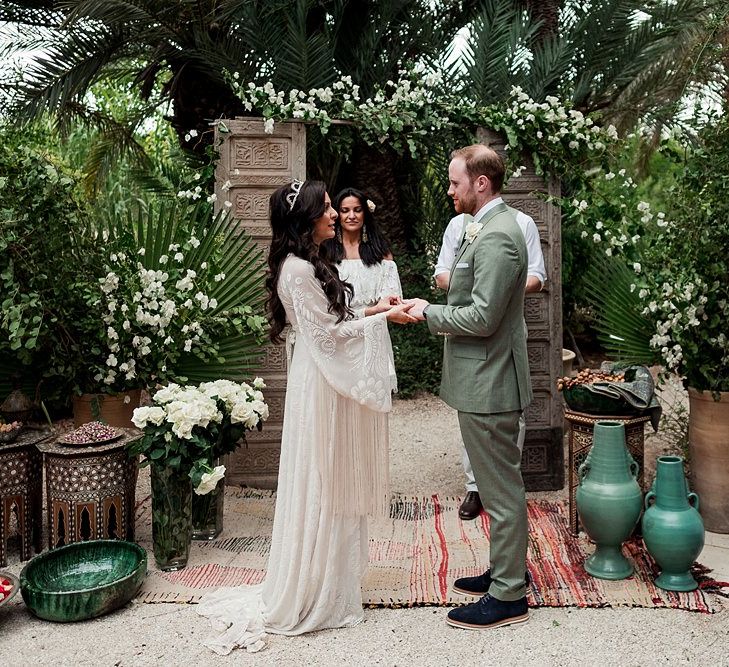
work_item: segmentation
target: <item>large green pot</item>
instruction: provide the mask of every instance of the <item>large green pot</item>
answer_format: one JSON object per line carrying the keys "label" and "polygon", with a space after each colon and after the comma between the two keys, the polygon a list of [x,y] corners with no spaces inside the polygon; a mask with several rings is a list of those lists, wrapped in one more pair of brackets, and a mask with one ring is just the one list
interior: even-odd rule
{"label": "large green pot", "polygon": [[654,583],[662,589],[674,591],[690,591],[696,589],[698,585],[689,570],[704,546],[704,523],[698,511],[699,501],[697,494],[689,492],[683,469],[683,459],[676,456],[662,456],[657,459],[655,482],[645,498],[646,511],[642,521],[643,538],[647,549],[661,569],[661,573]]}
{"label": "large green pot", "polygon": [[593,445],[585,461],[579,468],[579,486],[576,493],[576,504],[582,526],[596,545],[596,550],[586,561],[584,567],[588,573],[598,578],[614,580],[626,578],[632,574],[633,566],[623,555],[621,549],[622,542],[631,534],[639,518],[642,506],[642,493],[637,481],[638,467],[626,448],[624,427],[622,423],[611,421],[599,421],[595,423]]}

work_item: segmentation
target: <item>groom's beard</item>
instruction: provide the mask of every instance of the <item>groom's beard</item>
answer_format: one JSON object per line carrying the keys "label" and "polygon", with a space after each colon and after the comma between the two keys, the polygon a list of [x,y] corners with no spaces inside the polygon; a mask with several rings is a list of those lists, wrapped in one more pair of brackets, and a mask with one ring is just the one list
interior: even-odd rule
{"label": "groom's beard", "polygon": [[478,205],[475,192],[471,191],[464,194],[458,198],[457,202],[454,202],[454,206],[457,213],[463,213],[473,215],[478,211]]}

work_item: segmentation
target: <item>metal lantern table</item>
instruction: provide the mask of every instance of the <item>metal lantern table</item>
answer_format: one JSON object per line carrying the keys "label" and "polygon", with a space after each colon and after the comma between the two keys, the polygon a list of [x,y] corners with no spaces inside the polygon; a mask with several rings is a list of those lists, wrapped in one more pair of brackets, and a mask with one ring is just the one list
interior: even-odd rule
{"label": "metal lantern table", "polygon": [[14,518],[20,538],[20,560],[28,560],[31,556],[31,545],[38,554],[42,549],[41,539],[42,525],[42,469],[41,456],[36,447],[37,443],[51,437],[51,431],[47,429],[26,428],[14,441],[7,443],[0,442],[0,566],[5,566],[7,562],[7,544]]}
{"label": "metal lantern table", "polygon": [[135,490],[138,472],[138,462],[128,456],[125,446],[130,442],[141,437],[141,431],[131,429],[118,429],[123,432],[122,437],[105,444],[79,446],[63,444],[57,439],[37,446],[43,452],[46,479],[49,547],[53,548],[79,541],[94,539],[120,539],[134,541],[134,512]]}
{"label": "metal lantern table", "polygon": [[568,425],[569,475],[569,503],[570,529],[573,535],[577,535],[579,531],[579,521],[576,505],[576,491],[579,484],[578,469],[585,460],[593,444],[594,426],[597,421],[616,421],[621,423],[625,426],[626,445],[632,457],[640,467],[637,480],[642,490],[645,491],[644,484],[644,425],[650,421],[650,414],[631,416],[607,416],[583,413],[565,410],[564,416]]}

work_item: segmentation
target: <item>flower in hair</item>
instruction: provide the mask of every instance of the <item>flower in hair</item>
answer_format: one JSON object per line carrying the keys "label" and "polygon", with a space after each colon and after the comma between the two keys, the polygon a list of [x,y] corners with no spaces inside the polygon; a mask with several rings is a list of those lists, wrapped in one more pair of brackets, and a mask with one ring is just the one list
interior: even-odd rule
{"label": "flower in hair", "polygon": [[304,182],[298,179],[293,179],[290,187],[291,191],[286,197],[287,202],[288,202],[290,207],[290,211],[292,210],[295,204],[302,186]]}
{"label": "flower in hair", "polygon": [[376,207],[375,203],[371,200],[367,198],[366,203],[368,208],[371,213],[375,212]]}

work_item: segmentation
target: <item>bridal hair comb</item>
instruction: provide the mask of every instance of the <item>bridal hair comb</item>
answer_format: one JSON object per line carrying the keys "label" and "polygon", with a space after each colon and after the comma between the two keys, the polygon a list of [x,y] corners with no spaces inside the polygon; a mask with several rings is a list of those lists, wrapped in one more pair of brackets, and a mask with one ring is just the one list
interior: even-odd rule
{"label": "bridal hair comb", "polygon": [[298,179],[293,179],[290,187],[291,191],[286,197],[287,202],[288,202],[290,207],[290,211],[292,211],[304,182]]}

